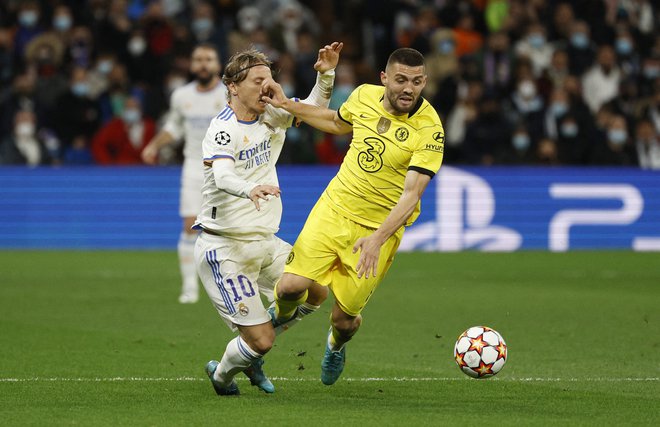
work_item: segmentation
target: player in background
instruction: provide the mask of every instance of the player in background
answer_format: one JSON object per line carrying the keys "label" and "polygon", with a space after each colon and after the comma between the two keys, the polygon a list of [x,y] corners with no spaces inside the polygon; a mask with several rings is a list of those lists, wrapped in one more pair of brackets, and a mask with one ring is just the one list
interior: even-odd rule
{"label": "player in background", "polygon": [[[291,246],[276,236],[282,213],[279,184],[275,166],[284,144],[286,129],[291,126],[294,117],[286,111],[272,107],[263,101],[262,83],[272,78],[270,62],[262,52],[251,49],[235,54],[228,62],[222,79],[228,90],[229,104],[212,120],[203,142],[204,183],[202,208],[194,227],[201,231],[195,246],[197,270],[208,295],[222,318],[233,331],[238,330],[239,335],[228,343],[220,362],[211,359],[205,367],[217,395],[240,394],[233,376],[242,371],[250,378],[251,384],[268,393],[274,392],[274,386],[262,372],[263,357],[272,347],[276,333],[269,314],[261,301],[260,292],[272,301],[275,284],[282,274]],[[334,72],[343,44],[335,42],[320,49],[314,68],[318,72],[316,83],[308,97],[300,103],[328,106],[334,82]],[[300,315],[314,312],[327,295],[327,291],[319,286],[320,292],[300,301]]]}
{"label": "player in background", "polygon": [[225,88],[219,77],[221,69],[218,53],[214,46],[209,44],[200,44],[192,51],[190,71],[196,79],[186,85],[175,90],[171,95],[169,115],[163,128],[149,143],[142,152],[143,161],[148,164],[157,164],[159,150],[165,146],[184,139],[183,153],[184,157],[181,179],[179,212],[182,219],[182,230],[179,237],[177,249],[182,281],[182,286],[179,303],[195,303],[198,299],[198,281],[194,261],[194,246],[198,232],[191,228],[201,208],[201,189],[203,181],[202,156],[202,142],[210,122],[226,105],[227,101]]}
{"label": "player in background", "polygon": [[345,345],[358,330],[362,319],[360,314],[390,266],[403,235],[404,227],[412,224],[419,215],[421,197],[431,179],[440,168],[444,149],[444,131],[436,110],[420,95],[427,81],[423,56],[415,49],[401,48],[390,54],[385,71],[380,74],[382,86],[364,84],[356,88],[338,111],[295,103],[286,98],[280,85],[271,80],[264,82],[264,92],[273,95],[264,99],[273,106],[282,108],[320,130],[335,134],[353,133],[351,144],[338,173],[331,181],[308,216],[306,223],[294,245],[282,278],[276,287],[275,325],[284,322],[296,315],[299,304],[307,298],[308,290],[316,284],[330,287],[335,298],[331,316],[331,326],[322,363],[321,379],[324,384],[333,384],[340,377],[345,361]]}

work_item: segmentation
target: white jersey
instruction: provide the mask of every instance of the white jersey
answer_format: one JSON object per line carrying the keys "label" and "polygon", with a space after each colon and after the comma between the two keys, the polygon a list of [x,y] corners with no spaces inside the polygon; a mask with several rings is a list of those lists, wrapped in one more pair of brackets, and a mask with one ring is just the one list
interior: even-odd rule
{"label": "white jersey", "polygon": [[[278,231],[282,213],[281,198],[271,197],[268,201],[260,200],[260,211],[256,209],[254,203],[249,199],[230,194],[217,187],[211,163],[213,160],[227,162],[229,167],[233,165],[235,174],[241,179],[261,185],[279,186],[275,165],[283,147],[286,129],[291,126],[293,116],[284,110],[268,105],[264,114],[260,115],[256,120],[248,122],[238,120],[229,105],[212,120],[202,144],[204,163],[204,183],[202,187],[203,206],[195,225],[224,236],[250,240],[261,239]],[[216,159],[232,159],[232,162]]]}
{"label": "white jersey", "polygon": [[170,109],[167,120],[163,128],[177,140],[185,137],[183,153],[185,160],[193,160],[201,169],[202,149],[202,142],[211,121],[227,104],[226,89],[223,83],[219,82],[216,87],[211,90],[202,92],[197,89],[197,82],[193,81],[177,89],[172,93],[170,101]]}

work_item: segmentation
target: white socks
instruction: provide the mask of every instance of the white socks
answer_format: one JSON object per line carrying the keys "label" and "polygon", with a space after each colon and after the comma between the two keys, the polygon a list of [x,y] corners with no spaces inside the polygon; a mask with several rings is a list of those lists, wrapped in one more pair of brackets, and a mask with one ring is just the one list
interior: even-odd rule
{"label": "white socks", "polygon": [[252,350],[244,340],[239,335],[227,344],[226,350],[221,360],[219,365],[214,374],[214,379],[224,385],[230,384],[236,374],[244,370],[251,365],[253,361],[264,356]]}
{"label": "white socks", "polygon": [[198,299],[198,281],[194,259],[194,246],[197,238],[197,234],[190,234],[183,232],[180,235],[177,248],[178,252],[179,263],[182,280],[182,284],[181,295],[179,299],[180,303],[195,303]]}

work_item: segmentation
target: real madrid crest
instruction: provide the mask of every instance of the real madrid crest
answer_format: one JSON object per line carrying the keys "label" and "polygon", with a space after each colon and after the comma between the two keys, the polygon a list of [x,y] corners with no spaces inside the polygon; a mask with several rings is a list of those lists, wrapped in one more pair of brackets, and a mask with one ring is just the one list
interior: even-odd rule
{"label": "real madrid crest", "polygon": [[390,120],[384,117],[381,117],[377,125],[377,130],[378,134],[382,134],[387,132],[390,128],[391,122]]}
{"label": "real madrid crest", "polygon": [[247,316],[249,313],[249,309],[244,303],[240,303],[238,307],[238,309],[239,313],[243,316]]}

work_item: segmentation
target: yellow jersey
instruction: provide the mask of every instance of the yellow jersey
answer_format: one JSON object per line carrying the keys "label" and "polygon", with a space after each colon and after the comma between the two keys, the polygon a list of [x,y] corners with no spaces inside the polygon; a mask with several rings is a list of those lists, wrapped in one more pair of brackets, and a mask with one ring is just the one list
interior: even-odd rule
{"label": "yellow jersey", "polygon": [[[338,112],[340,118],[353,126],[352,141],[338,173],[331,181],[322,195],[338,213],[366,227],[378,228],[386,218],[398,201],[403,191],[407,170],[414,170],[433,177],[441,166],[444,149],[444,131],[437,113],[427,100],[421,98],[411,113],[398,116],[388,113],[383,106],[385,87],[365,84],[356,88]],[[420,207],[419,203],[405,225],[410,226],[419,215]]]}

